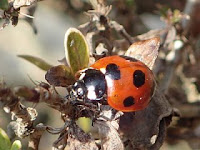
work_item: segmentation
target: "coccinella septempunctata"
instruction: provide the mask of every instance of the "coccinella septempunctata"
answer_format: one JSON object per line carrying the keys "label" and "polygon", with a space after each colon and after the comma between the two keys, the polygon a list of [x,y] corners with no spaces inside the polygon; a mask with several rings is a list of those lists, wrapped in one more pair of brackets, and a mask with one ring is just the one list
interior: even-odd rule
{"label": "coccinella septempunctata", "polygon": [[100,59],[88,68],[81,72],[81,74],[77,82],[73,86],[73,92],[78,98],[91,101],[107,99],[108,104],[113,108],[120,111],[127,112],[131,112],[143,109],[148,105],[153,94],[154,88],[154,77],[152,72],[145,64],[140,61],[130,57],[124,56],[109,56]]}

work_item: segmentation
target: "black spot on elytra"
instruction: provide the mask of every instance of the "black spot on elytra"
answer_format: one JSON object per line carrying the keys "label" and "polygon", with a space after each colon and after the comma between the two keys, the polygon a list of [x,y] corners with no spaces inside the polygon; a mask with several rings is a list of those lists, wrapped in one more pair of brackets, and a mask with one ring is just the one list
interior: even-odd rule
{"label": "black spot on elytra", "polygon": [[106,67],[106,71],[105,75],[108,75],[111,79],[115,80],[119,80],[121,78],[121,74],[119,68],[116,64],[112,63],[110,65],[109,63]]}
{"label": "black spot on elytra", "polygon": [[138,88],[145,84],[145,74],[140,70],[135,70],[135,72],[133,74],[133,82],[134,86],[136,86]]}
{"label": "black spot on elytra", "polygon": [[130,61],[133,62],[137,62],[138,60],[134,58],[128,56],[120,55],[120,57]]}
{"label": "black spot on elytra", "polygon": [[135,104],[135,100],[134,102],[135,99],[131,96],[130,96],[126,98],[123,102],[124,107],[129,107]]}

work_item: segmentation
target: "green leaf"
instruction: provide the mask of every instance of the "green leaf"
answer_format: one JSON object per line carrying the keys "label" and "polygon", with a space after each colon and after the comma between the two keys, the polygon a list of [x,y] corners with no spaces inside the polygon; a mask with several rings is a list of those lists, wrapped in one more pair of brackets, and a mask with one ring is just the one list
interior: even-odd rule
{"label": "green leaf", "polygon": [[85,38],[84,37],[82,33],[78,30],[74,28],[69,28],[66,33],[65,36],[64,44],[65,48],[65,53],[67,62],[71,68],[72,69],[72,73],[74,74],[78,71],[87,67],[88,67],[89,59],[89,50],[88,45]]}
{"label": "green leaf", "polygon": [[8,1],[6,0],[0,0],[0,9],[5,10],[7,10],[9,6]]}
{"label": "green leaf", "polygon": [[50,84],[56,86],[60,86],[67,87],[69,85],[73,84],[75,82],[75,78],[73,74],[71,73],[71,69],[68,67],[64,65],[59,65],[54,67],[53,67],[48,70],[45,76],[45,78],[48,82]]}
{"label": "green leaf", "polygon": [[0,128],[0,150],[10,150],[11,144],[10,140],[8,136],[4,130]]}
{"label": "green leaf", "polygon": [[169,9],[169,7],[163,6],[159,9],[159,11],[161,16],[165,18],[167,17],[167,13]]}
{"label": "green leaf", "polygon": [[20,150],[22,147],[22,145],[20,141],[19,140],[15,140],[12,145],[10,150]]}
{"label": "green leaf", "polygon": [[173,11],[173,13],[172,22],[174,23],[181,22],[179,21],[183,18],[181,18],[182,16],[180,10],[176,9]]}
{"label": "green leaf", "polygon": [[89,118],[84,117],[80,117],[79,119],[78,117],[77,123],[80,128],[85,132],[88,133],[91,129],[91,119]]}
{"label": "green leaf", "polygon": [[135,5],[135,0],[126,0],[125,3],[127,7],[135,7],[136,3]]}
{"label": "green leaf", "polygon": [[49,64],[40,58],[28,55],[19,55],[17,56],[26,60],[35,65],[41,69],[46,71],[50,69],[50,68],[53,66]]}

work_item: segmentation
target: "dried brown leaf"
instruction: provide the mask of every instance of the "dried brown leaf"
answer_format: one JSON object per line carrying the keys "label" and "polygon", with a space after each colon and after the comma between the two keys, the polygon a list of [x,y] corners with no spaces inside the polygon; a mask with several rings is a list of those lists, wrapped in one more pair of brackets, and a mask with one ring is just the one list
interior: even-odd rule
{"label": "dried brown leaf", "polygon": [[84,143],[79,141],[79,140],[71,138],[70,137],[68,141],[70,141],[68,146],[66,147],[69,148],[71,150],[99,150],[99,149],[96,145],[94,141],[92,141]]}
{"label": "dried brown leaf", "polygon": [[65,87],[74,83],[75,81],[74,77],[71,72],[71,69],[68,67],[64,65],[59,65],[54,67],[53,67],[48,70],[45,76],[45,78],[48,82],[50,84],[56,86],[61,86]]}
{"label": "dried brown leaf", "polygon": [[28,6],[32,5],[32,4],[37,2],[42,0],[14,0],[13,6],[16,10],[17,9],[21,7]]}
{"label": "dried brown leaf", "polygon": [[40,95],[35,89],[31,89],[27,87],[23,86],[19,86],[21,87],[15,87],[14,90],[15,95],[19,96],[19,97],[23,98],[27,101],[31,102],[38,103]]}
{"label": "dried brown leaf", "polygon": [[67,142],[70,143],[66,146],[71,150],[99,150],[99,149],[96,144],[94,140],[93,140],[89,134],[83,132],[83,130],[82,130],[77,126],[74,127],[77,129],[74,129],[73,134],[73,136],[68,136]]}
{"label": "dried brown leaf", "polygon": [[161,146],[164,140],[165,134],[166,126],[173,113],[173,110],[168,102],[164,96],[157,90],[148,107],[145,109],[141,111],[135,112],[135,114],[131,113],[127,113],[120,118],[120,129],[124,136],[123,137],[129,142],[127,146],[127,147],[131,147],[131,149],[137,149],[141,150],[146,149],[154,149],[156,146],[158,150],[160,146]]}
{"label": "dried brown leaf", "polygon": [[160,39],[157,37],[149,39],[148,40],[140,41],[133,43],[129,48],[125,54],[127,56],[128,56],[132,57],[141,61],[145,64],[151,69],[152,69],[156,59],[158,55],[158,51],[160,44]]}
{"label": "dried brown leaf", "polygon": [[94,127],[97,128],[99,136],[100,135],[101,135],[102,149],[109,150],[124,150],[124,146],[121,139],[120,138],[119,133],[118,133],[116,128],[110,123],[112,122],[106,121],[108,122],[101,121],[97,121],[94,123]]}

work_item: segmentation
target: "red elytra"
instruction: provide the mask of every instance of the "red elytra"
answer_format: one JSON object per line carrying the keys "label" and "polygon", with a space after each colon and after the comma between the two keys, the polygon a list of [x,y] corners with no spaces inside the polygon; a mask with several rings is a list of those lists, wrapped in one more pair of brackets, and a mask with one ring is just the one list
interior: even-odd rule
{"label": "red elytra", "polygon": [[99,70],[103,73],[104,73],[107,85],[107,100],[109,105],[115,109],[124,112],[131,112],[141,110],[147,107],[147,106],[150,101],[154,91],[154,77],[152,71],[143,63],[142,62],[127,56],[109,56],[98,60],[93,65],[89,66],[94,69]]}

